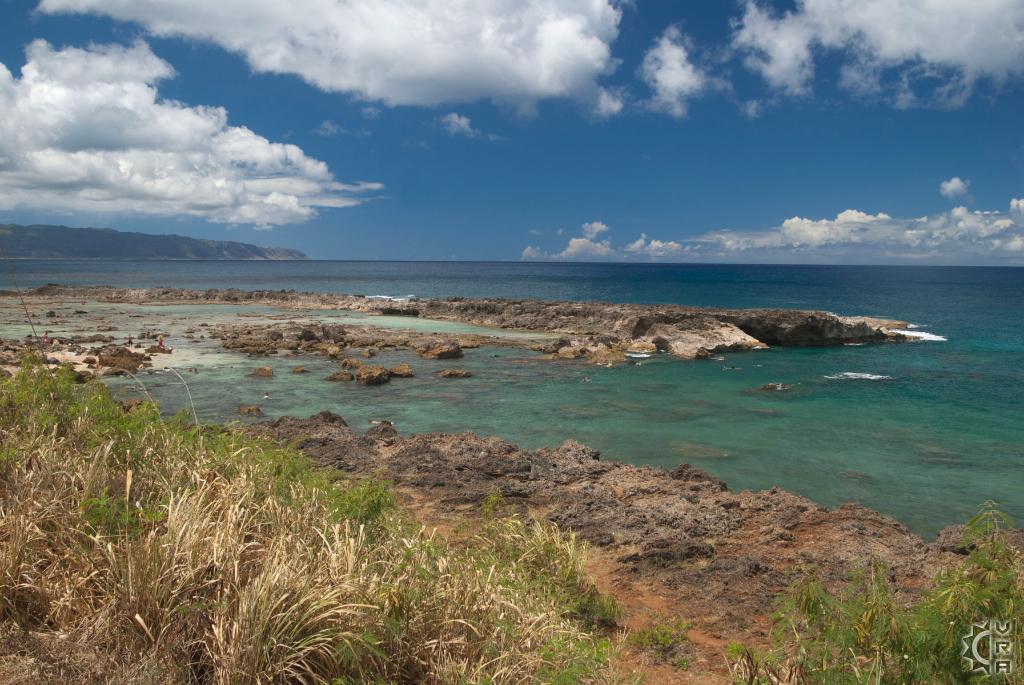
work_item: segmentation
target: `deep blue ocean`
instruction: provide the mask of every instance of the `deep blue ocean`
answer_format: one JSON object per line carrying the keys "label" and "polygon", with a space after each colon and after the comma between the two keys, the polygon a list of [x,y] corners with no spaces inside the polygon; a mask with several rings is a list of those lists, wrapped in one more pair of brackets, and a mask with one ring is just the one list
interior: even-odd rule
{"label": "deep blue ocean", "polygon": [[[779,349],[728,355],[728,362],[657,359],[646,365],[597,370],[577,363],[534,363],[527,352],[471,350],[462,364],[478,373],[466,382],[444,384],[426,375],[374,389],[315,384],[280,373],[272,382],[274,402],[262,408],[270,416],[332,409],[356,424],[387,417],[403,432],[471,429],[533,447],[575,438],[603,450],[607,458],[670,466],[686,460],[722,477],[735,489],[781,485],[829,506],[854,500],[893,515],[924,535],[965,519],[986,499],[994,499],[1021,524],[1024,514],[1024,268],[590,264],[422,262],[161,262],[19,260],[2,264],[0,290],[49,283],[200,288],[285,289],[376,295],[437,297],[469,296],[810,309],[903,319],[944,340],[815,349]],[[258,401],[265,388],[244,388],[226,400],[222,389],[258,362],[239,357],[236,364],[198,375],[191,386],[201,412],[211,419],[229,418],[237,401]],[[162,381],[149,389],[172,408],[180,395],[168,380],[166,398],[160,397]],[[790,393],[756,392],[767,381],[794,385]]]}

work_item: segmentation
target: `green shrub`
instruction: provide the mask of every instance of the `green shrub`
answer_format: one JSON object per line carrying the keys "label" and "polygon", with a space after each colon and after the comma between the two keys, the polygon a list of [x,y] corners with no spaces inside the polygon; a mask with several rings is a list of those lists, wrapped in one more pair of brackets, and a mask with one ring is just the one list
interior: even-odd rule
{"label": "green shrub", "polygon": [[658,615],[650,623],[629,633],[627,640],[629,644],[640,650],[653,656],[656,661],[663,663],[668,663],[681,670],[687,668],[690,644],[687,637],[687,633],[691,626],[690,622],[676,617]]}
{"label": "green shrub", "polygon": [[848,583],[833,591],[811,574],[796,582],[780,607],[774,631],[775,649],[764,652],[733,646],[729,655],[740,683],[894,683],[954,683],[992,680],[967,673],[961,655],[961,637],[969,633],[973,622],[991,618],[1014,620],[1017,662],[1014,676],[995,678],[1004,683],[1024,683],[1024,664],[1020,653],[1024,628],[1024,562],[1020,551],[1008,544],[1010,521],[990,501],[966,525],[962,544],[971,550],[964,559],[938,572],[928,589],[912,602],[898,597],[884,565],[874,560],[848,578]]}

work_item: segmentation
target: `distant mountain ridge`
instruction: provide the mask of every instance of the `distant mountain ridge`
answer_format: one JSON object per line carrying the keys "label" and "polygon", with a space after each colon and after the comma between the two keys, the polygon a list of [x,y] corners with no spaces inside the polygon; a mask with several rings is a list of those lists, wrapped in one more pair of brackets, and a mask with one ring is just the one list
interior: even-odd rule
{"label": "distant mountain ridge", "polygon": [[303,260],[308,258],[302,251],[286,248],[262,247],[240,242],[207,240],[176,235],[127,232],[106,228],[74,228],[65,226],[0,224],[0,252],[10,258],[98,258],[245,260]]}

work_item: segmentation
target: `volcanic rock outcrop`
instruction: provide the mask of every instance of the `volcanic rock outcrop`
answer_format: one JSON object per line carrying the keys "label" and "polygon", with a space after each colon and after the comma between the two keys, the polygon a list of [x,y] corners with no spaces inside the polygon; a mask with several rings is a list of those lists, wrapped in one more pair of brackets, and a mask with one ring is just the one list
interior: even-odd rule
{"label": "volcanic rock outcrop", "polygon": [[901,591],[913,593],[953,551],[945,533],[940,544],[928,544],[892,518],[853,504],[830,511],[803,497],[781,490],[731,492],[723,481],[685,463],[671,471],[603,460],[597,451],[571,440],[554,449],[526,450],[499,439],[474,435],[433,433],[401,437],[389,422],[379,422],[361,437],[334,414],[324,413],[305,419],[284,418],[246,428],[295,445],[317,463],[356,474],[383,476],[409,495],[428,516],[479,512],[482,501],[499,492],[508,509],[541,517],[571,529],[611,561],[615,577],[657,593],[669,605],[701,619],[702,627],[733,635],[761,629],[753,619],[762,616],[766,626],[775,598],[801,573],[812,570],[826,582],[840,581],[850,570],[872,558],[884,561]]}
{"label": "volcanic rock outcrop", "polygon": [[[37,296],[89,297],[112,302],[259,303],[297,309],[339,309],[380,315],[417,317],[454,321],[497,328],[560,334],[565,337],[542,343],[550,353],[569,358],[583,357],[597,361],[619,360],[624,350],[650,343],[658,349],[683,358],[702,358],[720,352],[761,348],[769,345],[814,346],[912,339],[899,331],[907,326],[900,321],[862,317],[841,316],[827,312],[780,309],[736,310],[665,305],[469,298],[393,300],[360,296],[289,291],[195,290],[172,288],[132,289],[104,287],[67,287],[48,285],[31,292]],[[339,326],[306,327],[274,341],[237,333],[224,339],[225,347],[256,353],[274,353],[277,349],[298,350],[334,342],[371,348],[373,339],[358,341],[358,335]],[[459,341],[426,339],[420,334],[410,341],[422,356],[435,359],[458,358],[462,353]]]}

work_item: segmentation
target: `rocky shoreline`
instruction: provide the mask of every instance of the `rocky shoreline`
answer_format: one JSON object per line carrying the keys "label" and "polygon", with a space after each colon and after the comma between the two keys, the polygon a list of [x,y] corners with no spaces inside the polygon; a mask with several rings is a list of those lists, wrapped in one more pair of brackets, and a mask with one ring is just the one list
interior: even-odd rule
{"label": "rocky shoreline", "polygon": [[[819,346],[914,340],[905,334],[906,322],[881,318],[841,316],[826,312],[783,309],[736,310],[665,305],[618,304],[594,302],[558,302],[480,298],[402,299],[289,291],[195,290],[172,288],[131,289],[106,287],[73,287],[49,285],[28,292],[32,298],[88,299],[117,303],[264,304],[295,310],[338,310],[385,316],[398,316],[456,322],[499,329],[538,333],[553,337],[542,342],[486,336],[460,336],[480,344],[527,346],[559,357],[600,362],[622,361],[627,354],[641,355],[662,352],[684,359],[703,359],[724,352],[759,349],[771,346]],[[293,349],[291,337],[284,344],[271,327],[255,326],[220,332],[223,339],[248,338],[247,351],[259,354],[278,349]],[[364,335],[359,347],[421,345],[426,335],[408,334],[400,341],[394,331],[355,326]],[[337,344],[342,333],[324,330],[315,333],[318,340]]]}
{"label": "rocky shoreline", "polygon": [[668,613],[691,621],[695,671],[723,674],[722,650],[731,641],[766,645],[776,599],[801,573],[815,573],[827,584],[837,583],[872,558],[885,563],[897,588],[909,597],[922,588],[940,567],[966,551],[959,547],[960,529],[948,527],[930,544],[895,520],[853,503],[831,511],[805,498],[780,489],[732,493],[723,481],[685,463],[670,471],[603,460],[599,452],[571,440],[554,449],[525,450],[500,439],[475,435],[434,433],[401,436],[389,422],[380,422],[360,435],[339,416],[324,411],[307,419],[287,418],[250,425],[244,430],[295,445],[318,464],[359,477],[377,477],[392,481],[423,523],[445,526],[479,515],[484,501],[499,493],[505,510],[548,520],[571,530],[592,545],[591,573],[625,605],[626,623],[647,621],[652,614]]}

